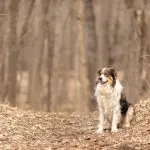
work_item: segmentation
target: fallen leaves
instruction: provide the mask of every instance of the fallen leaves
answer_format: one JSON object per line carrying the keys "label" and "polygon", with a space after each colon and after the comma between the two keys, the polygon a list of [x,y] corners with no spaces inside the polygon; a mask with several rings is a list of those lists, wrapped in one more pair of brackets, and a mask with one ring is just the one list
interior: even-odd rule
{"label": "fallen leaves", "polygon": [[126,129],[119,129],[119,132],[115,133],[105,132],[103,135],[97,134],[95,132],[98,122],[98,113],[94,112],[87,115],[83,115],[63,113],[48,113],[25,111],[20,110],[16,108],[12,108],[6,105],[0,105],[0,149],[6,150],[17,149],[24,150],[28,149],[37,150],[37,149],[42,150],[61,149],[65,150],[84,149],[88,150],[97,149],[108,150],[115,149],[122,150],[129,149],[127,150],[138,149],[150,149],[150,100],[145,100],[135,105],[135,113],[133,121],[132,126]]}

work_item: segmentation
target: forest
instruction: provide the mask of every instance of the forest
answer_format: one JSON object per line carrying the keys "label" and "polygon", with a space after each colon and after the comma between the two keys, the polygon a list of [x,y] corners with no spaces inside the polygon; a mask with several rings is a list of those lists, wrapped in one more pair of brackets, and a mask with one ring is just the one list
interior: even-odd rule
{"label": "forest", "polygon": [[104,67],[115,67],[118,73],[118,77],[123,85],[126,95],[130,102],[137,103],[140,99],[149,97],[150,80],[150,76],[148,72],[150,71],[150,44],[149,40],[150,36],[150,1],[148,0],[86,0],[21,0],[1,0],[0,3],[0,75],[0,98],[2,103],[8,103],[12,106],[16,106],[25,109],[31,109],[39,111],[58,112],[87,112],[95,110],[96,104],[94,93],[95,80],[97,70]]}
{"label": "forest", "polygon": [[[150,150],[150,50],[150,0],[0,0],[0,150],[93,150]],[[123,86],[128,101],[134,104],[134,114],[131,122],[131,126],[127,128],[119,128],[117,133],[113,133],[108,130],[101,134],[96,133],[99,121],[99,115],[97,108],[96,97],[94,96],[96,76],[98,70],[105,67],[114,67],[117,71],[117,75]]]}

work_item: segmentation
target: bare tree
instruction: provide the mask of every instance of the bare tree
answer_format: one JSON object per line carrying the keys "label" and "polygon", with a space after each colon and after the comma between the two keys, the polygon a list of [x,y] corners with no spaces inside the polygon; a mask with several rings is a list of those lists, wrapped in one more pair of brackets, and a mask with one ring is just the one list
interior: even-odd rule
{"label": "bare tree", "polygon": [[141,96],[148,93],[150,85],[150,78],[149,73],[150,59],[149,55],[150,51],[149,40],[149,14],[150,2],[138,0],[134,1],[124,0],[93,0],[77,1],[69,0],[31,0],[29,1],[21,0],[0,1],[0,48],[0,80],[1,86],[0,90],[1,100],[8,100],[14,106],[28,105],[35,110],[54,111],[73,111],[84,112],[95,109],[94,100],[94,82],[97,69],[108,66],[115,66],[119,71],[118,78],[122,74],[121,79],[128,98],[134,102]]}
{"label": "bare tree", "polygon": [[17,0],[11,0],[9,4],[9,12],[10,20],[9,24],[10,29],[9,34],[9,46],[8,44],[9,50],[8,67],[8,82],[9,86],[8,99],[11,105],[14,106],[15,106],[16,95],[16,91],[17,71],[18,58],[19,50],[17,46],[17,32],[16,34],[17,24],[18,9],[19,3],[21,1]]}
{"label": "bare tree", "polygon": [[51,21],[53,17],[53,5],[54,1],[47,0],[43,2],[43,15],[44,19],[43,20],[43,31],[45,44],[44,47],[46,52],[44,58],[45,58],[44,61],[46,61],[46,65],[45,68],[46,72],[46,76],[43,76],[47,79],[42,79],[46,81],[44,88],[43,95],[41,100],[46,106],[46,111],[51,111],[51,84],[52,76],[53,60],[54,43],[54,20],[53,22]]}
{"label": "bare tree", "polygon": [[[89,82],[90,90],[91,93],[89,98],[90,100],[89,106],[92,111],[94,104],[93,97],[92,93],[94,93],[94,88],[95,76],[94,72],[95,74],[97,70],[97,59],[96,61],[97,53],[97,44],[96,27],[96,22],[94,12],[94,2],[90,0],[85,0],[84,3],[84,17],[85,19],[83,25],[84,23],[83,29],[84,27],[84,35],[85,51],[86,51],[85,53],[87,62],[88,74],[87,72]],[[92,72],[94,73],[91,73]]]}

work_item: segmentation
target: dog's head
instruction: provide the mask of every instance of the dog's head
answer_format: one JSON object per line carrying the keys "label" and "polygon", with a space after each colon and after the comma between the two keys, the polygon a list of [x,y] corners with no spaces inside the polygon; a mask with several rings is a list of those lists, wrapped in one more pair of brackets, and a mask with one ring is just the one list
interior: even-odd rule
{"label": "dog's head", "polygon": [[117,74],[114,68],[105,68],[98,70],[97,75],[98,73],[97,82],[98,83],[102,84],[100,85],[110,84],[113,88],[115,86],[116,82]]}

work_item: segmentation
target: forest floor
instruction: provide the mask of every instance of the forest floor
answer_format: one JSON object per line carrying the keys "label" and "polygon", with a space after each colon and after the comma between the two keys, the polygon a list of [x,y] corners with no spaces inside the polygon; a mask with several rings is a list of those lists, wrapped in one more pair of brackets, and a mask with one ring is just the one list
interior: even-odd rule
{"label": "forest floor", "polygon": [[46,113],[26,111],[20,110],[16,108],[12,108],[6,105],[0,105],[0,150],[51,150],[55,149],[64,150],[93,150],[97,149],[102,150],[133,150],[135,149],[150,150],[150,99],[135,106],[136,113],[133,121],[132,126],[127,129],[121,129],[116,133],[105,132],[103,135],[97,134],[95,132],[98,122],[98,115],[96,112],[86,115],[82,115],[62,113]]}

